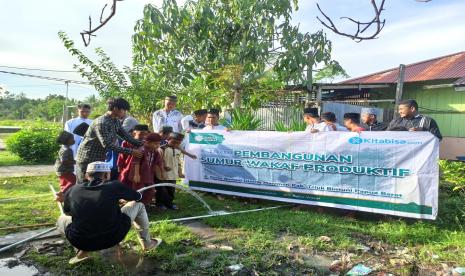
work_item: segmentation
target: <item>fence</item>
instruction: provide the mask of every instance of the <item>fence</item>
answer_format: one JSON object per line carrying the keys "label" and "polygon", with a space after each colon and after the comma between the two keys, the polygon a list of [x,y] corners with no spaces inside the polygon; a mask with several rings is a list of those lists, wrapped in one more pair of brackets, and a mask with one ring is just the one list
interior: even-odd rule
{"label": "fence", "polygon": [[275,130],[275,122],[283,122],[286,126],[290,125],[292,121],[297,121],[302,120],[302,108],[297,107],[293,106],[285,106],[283,107],[268,107],[260,108],[254,111],[254,115],[262,121],[262,123],[258,130]]}
{"label": "fence", "polygon": [[[255,117],[260,119],[262,123],[258,130],[275,130],[275,122],[281,122],[288,126],[294,121],[302,121],[303,107],[293,106],[271,106],[257,109],[253,113]],[[369,105],[352,104],[333,102],[323,102],[321,112],[331,112],[335,113],[338,123],[342,124],[343,114],[351,112],[360,113],[362,108]],[[377,111],[377,117],[378,121],[390,122],[394,115],[394,109],[389,109],[375,108]]]}

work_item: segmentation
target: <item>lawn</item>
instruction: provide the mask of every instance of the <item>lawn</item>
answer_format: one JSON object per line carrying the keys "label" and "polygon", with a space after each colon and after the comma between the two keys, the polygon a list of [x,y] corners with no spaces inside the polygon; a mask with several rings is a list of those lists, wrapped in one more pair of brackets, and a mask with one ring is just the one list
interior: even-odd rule
{"label": "lawn", "polygon": [[[315,256],[328,261],[340,260],[343,272],[353,264],[362,263],[378,271],[400,274],[408,274],[429,269],[433,271],[441,270],[443,266],[465,266],[465,227],[464,216],[465,197],[446,185],[441,185],[439,215],[436,221],[424,221],[358,213],[356,219],[345,217],[339,211],[327,209],[322,213],[313,208],[288,207],[279,209],[203,219],[203,223],[211,227],[216,233],[214,238],[206,240],[195,234],[187,226],[165,221],[151,226],[151,233],[164,239],[164,243],[157,251],[146,253],[145,260],[153,264],[152,270],[146,273],[217,275],[223,275],[229,265],[241,264],[243,271],[250,274],[256,273],[266,275],[289,274],[316,274]],[[0,227],[47,222],[53,222],[58,215],[56,204],[47,196],[29,200],[1,203]],[[67,266],[67,261],[74,253],[68,245],[57,256],[46,256],[30,250],[28,258],[58,274],[128,274],[127,268],[111,262],[97,254],[92,262],[74,267]],[[49,193],[48,182],[52,181],[57,186],[54,176],[42,177],[0,178],[0,199]],[[206,214],[207,210],[190,195],[184,192],[177,192],[177,201],[180,211],[169,211],[161,213],[149,210],[151,221],[172,218]],[[260,201],[252,203],[248,200],[226,197],[223,201],[209,194],[200,194],[213,209],[232,211],[271,206],[282,205],[278,202]],[[124,244],[128,254],[139,250],[135,237],[135,232],[131,231]]]}
{"label": "lawn", "polygon": [[[28,163],[20,159],[20,157],[6,150],[0,150],[0,166],[25,165],[24,164]],[[12,133],[0,133],[0,140],[3,140],[4,144],[8,137],[12,135]]]}
{"label": "lawn", "polygon": [[9,151],[5,150],[1,150],[0,153],[0,166],[12,166],[25,165],[29,163],[23,160],[18,156],[14,154]]}

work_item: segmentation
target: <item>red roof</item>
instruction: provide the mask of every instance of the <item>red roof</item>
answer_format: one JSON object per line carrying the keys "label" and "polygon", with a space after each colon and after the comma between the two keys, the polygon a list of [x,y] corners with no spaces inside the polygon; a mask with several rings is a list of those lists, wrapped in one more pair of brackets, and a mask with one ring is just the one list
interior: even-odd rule
{"label": "red roof", "polygon": [[[405,72],[405,82],[410,82],[445,79],[457,79],[465,77],[465,51],[420,62],[406,65]],[[340,82],[343,84],[357,84],[380,83],[397,83],[399,67],[384,71]]]}
{"label": "red roof", "polygon": [[464,77],[460,79],[458,79],[458,80],[454,82],[454,85],[459,86],[465,86],[465,77]]}

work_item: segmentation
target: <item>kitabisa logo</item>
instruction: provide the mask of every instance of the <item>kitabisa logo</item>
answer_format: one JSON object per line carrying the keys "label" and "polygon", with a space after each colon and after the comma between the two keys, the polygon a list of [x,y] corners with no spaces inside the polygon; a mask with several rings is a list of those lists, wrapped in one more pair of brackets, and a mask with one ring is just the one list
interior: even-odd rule
{"label": "kitabisa logo", "polygon": [[361,138],[356,136],[354,137],[349,138],[348,142],[351,144],[357,145],[362,144],[369,144],[388,145],[393,145],[414,144],[421,144],[421,142],[417,141],[409,141],[400,139],[380,138]]}
{"label": "kitabisa logo", "polygon": [[197,144],[208,144],[212,145],[216,144],[220,144],[225,140],[223,135],[216,133],[205,133],[191,132],[190,135],[190,143]]}

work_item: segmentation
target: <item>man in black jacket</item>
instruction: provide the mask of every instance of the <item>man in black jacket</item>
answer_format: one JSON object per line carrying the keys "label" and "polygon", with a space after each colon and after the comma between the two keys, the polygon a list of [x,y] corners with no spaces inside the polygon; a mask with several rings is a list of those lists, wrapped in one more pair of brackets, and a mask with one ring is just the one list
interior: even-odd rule
{"label": "man in black jacket", "polygon": [[[110,166],[106,163],[97,161],[89,164],[87,168],[87,175],[90,181],[75,185],[64,194],[64,210],[67,215],[60,215],[57,224],[58,229],[78,251],[77,255],[68,262],[74,264],[87,259],[89,251],[96,251],[112,247],[119,244],[123,240],[130,229],[132,223],[138,232],[140,244],[143,250],[154,249],[161,243],[161,239],[151,239],[149,232],[149,223],[144,204],[137,202],[142,199],[142,194],[125,186],[118,181],[110,181]],[[128,201],[121,209],[118,205],[121,199]]]}
{"label": "man in black jacket", "polygon": [[434,119],[423,115],[418,114],[418,103],[414,100],[410,99],[399,102],[398,110],[400,117],[392,120],[389,125],[387,130],[392,130],[399,128],[406,128],[410,131],[428,131],[438,138],[439,140],[443,140],[438,126]]}

